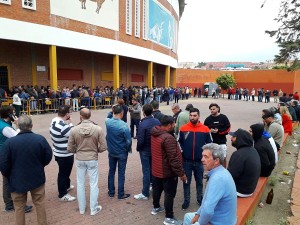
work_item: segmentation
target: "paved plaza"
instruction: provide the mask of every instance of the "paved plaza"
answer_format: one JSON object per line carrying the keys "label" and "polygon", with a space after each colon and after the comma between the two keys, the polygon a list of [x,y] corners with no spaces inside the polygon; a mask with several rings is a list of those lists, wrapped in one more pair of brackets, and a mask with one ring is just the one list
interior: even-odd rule
{"label": "paved plaza", "polygon": [[[152,197],[147,201],[139,201],[134,199],[132,195],[141,193],[142,187],[142,178],[141,165],[139,155],[136,149],[136,140],[133,140],[132,153],[128,158],[126,173],[125,192],[131,194],[130,198],[126,200],[119,200],[116,198],[108,198],[107,191],[108,159],[107,152],[99,154],[99,203],[103,208],[101,212],[94,216],[90,216],[88,207],[85,215],[80,215],[79,213],[77,201],[71,202],[63,202],[59,201],[56,181],[58,170],[57,164],[53,158],[51,162],[46,168],[46,205],[48,224],[66,225],[77,224],[123,225],[155,225],[163,224],[164,217],[164,213],[158,214],[154,216],[150,214],[152,207]],[[208,107],[210,103],[215,102],[219,104],[221,108],[221,113],[226,114],[231,123],[231,130],[234,131],[239,128],[248,130],[250,125],[254,123],[261,122],[261,110],[276,105],[271,98],[271,103],[251,102],[230,100],[226,99],[215,99],[209,98],[191,98],[187,100],[178,101],[180,106],[183,110],[187,104],[191,103],[200,110],[200,119],[202,123],[209,114]],[[33,115],[33,131],[46,137],[50,144],[49,125],[52,119],[57,114],[48,114],[44,115]],[[179,181],[176,198],[174,204],[174,211],[176,219],[183,219],[184,213],[181,209],[183,197],[182,183]],[[14,212],[4,212],[4,204],[1,195],[0,206],[0,224],[4,225],[15,224]],[[100,125],[105,130],[105,119],[110,109],[102,109],[100,110],[93,110],[91,120]],[[191,191],[191,203],[188,211],[195,211],[199,208],[196,203],[195,182],[192,180]],[[34,206],[31,213],[26,214],[26,224],[37,224],[35,207]],[[171,106],[166,106],[166,102],[160,105],[161,111],[166,114],[172,115]],[[73,112],[72,117],[73,124],[79,123],[79,112]],[[76,186],[76,169],[74,165],[71,177],[71,182]],[[89,206],[89,185],[88,177],[86,181],[87,199],[87,206]],[[228,136],[229,157],[234,149],[231,146],[230,138]],[[28,204],[33,206],[30,194],[28,196]],[[76,188],[70,191],[71,194],[76,196]],[[2,193],[2,178],[0,181],[0,193]],[[163,206],[163,195],[161,202]]]}

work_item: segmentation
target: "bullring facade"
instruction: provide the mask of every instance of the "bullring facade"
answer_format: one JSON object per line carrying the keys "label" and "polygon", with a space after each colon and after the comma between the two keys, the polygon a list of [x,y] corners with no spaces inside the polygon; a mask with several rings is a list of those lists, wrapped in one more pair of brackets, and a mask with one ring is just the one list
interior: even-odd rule
{"label": "bullring facade", "polygon": [[75,83],[79,85],[83,84],[91,87],[108,85],[116,88],[123,84],[127,86],[146,85],[150,87],[154,85],[167,86],[176,84],[177,51],[179,19],[184,9],[184,0],[81,0],[77,1],[71,0],[45,0],[41,1],[33,0],[0,0],[0,86],[4,88],[25,84],[40,85],[51,85],[54,90],[59,86],[71,86]]}

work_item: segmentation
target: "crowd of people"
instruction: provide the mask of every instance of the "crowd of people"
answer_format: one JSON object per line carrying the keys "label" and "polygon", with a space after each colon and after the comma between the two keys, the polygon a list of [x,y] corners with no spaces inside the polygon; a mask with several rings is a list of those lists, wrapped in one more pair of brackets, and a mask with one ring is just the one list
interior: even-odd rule
{"label": "crowd of people", "polygon": [[[101,211],[102,207],[98,202],[98,153],[108,151],[108,196],[112,198],[116,195],[119,200],[128,199],[132,195],[125,192],[126,170],[128,155],[132,150],[132,140],[136,139],[142,167],[142,191],[132,196],[137,200],[148,200],[152,192],[153,204],[151,214],[165,213],[164,225],[179,225],[183,222],[176,219],[173,210],[174,199],[177,191],[178,180],[182,181],[184,199],[181,208],[187,211],[193,198],[199,206],[199,211],[185,214],[183,225],[193,224],[200,225],[211,223],[216,225],[227,224],[236,224],[237,197],[248,197],[253,194],[260,176],[269,177],[278,160],[278,152],[283,144],[284,133],[292,134],[292,121],[300,121],[300,107],[296,98],[291,100],[291,105],[280,101],[277,106],[262,110],[262,123],[251,124],[247,130],[240,128],[234,132],[230,131],[231,123],[227,116],[221,113],[221,108],[216,102],[209,105],[210,115],[205,118],[200,117],[200,111],[191,104],[186,105],[185,110],[181,110],[177,102],[171,105],[173,115],[164,115],[159,109],[160,101],[167,100],[154,94],[152,98],[143,100],[139,94],[124,98],[126,88],[121,87],[116,93],[117,99],[105,121],[106,135],[100,126],[91,121],[91,111],[88,103],[79,109],[80,123],[74,127],[71,116],[72,107],[66,104],[58,106],[57,115],[51,122],[49,131],[52,142],[52,149],[44,137],[31,131],[33,119],[26,115],[15,116],[13,112],[18,110],[11,106],[1,106],[0,111],[0,170],[3,176],[3,196],[6,211],[16,210],[16,224],[25,224],[25,213],[31,210],[33,206],[27,206],[27,192],[31,192],[33,203],[35,205],[39,224],[47,224],[45,204],[45,176],[44,167],[50,163],[53,154],[58,167],[57,183],[58,197],[59,201],[78,201],[79,213],[85,215],[87,208],[85,189],[85,177],[88,173],[90,190],[89,212],[92,217]],[[75,188],[69,179],[74,163],[76,167],[77,197],[70,195],[69,191]],[[227,165],[227,134],[231,135],[231,144],[237,149],[232,155]],[[196,186],[195,200],[191,194],[191,183],[194,175]],[[159,203],[163,191],[164,193],[164,207]],[[203,179],[207,179],[207,186],[203,194]],[[117,170],[118,172],[117,191],[115,185],[115,176]],[[127,124],[127,112],[130,116],[130,128]],[[78,87],[79,92],[87,92],[84,88]],[[13,128],[12,124],[16,125],[17,131]],[[221,184],[224,188],[220,189]]]}

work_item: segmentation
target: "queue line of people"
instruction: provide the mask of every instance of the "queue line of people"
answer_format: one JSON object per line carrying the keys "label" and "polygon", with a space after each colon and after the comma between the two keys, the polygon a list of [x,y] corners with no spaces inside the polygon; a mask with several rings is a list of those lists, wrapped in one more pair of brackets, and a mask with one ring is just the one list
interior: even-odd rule
{"label": "queue line of people", "polygon": [[[118,199],[127,199],[131,195],[124,192],[126,166],[128,155],[132,150],[132,138],[137,138],[137,149],[140,154],[143,176],[143,184],[142,193],[133,196],[138,200],[148,200],[152,188],[153,202],[153,208],[151,212],[154,215],[165,211],[164,225],[182,223],[174,217],[173,205],[177,190],[178,176],[183,183],[184,199],[181,210],[187,210],[190,203],[190,185],[193,171],[195,176],[197,193],[196,200],[200,207],[197,213],[185,215],[184,224],[204,224],[208,223],[221,224],[227,220],[226,224],[236,224],[236,197],[247,197],[253,195],[259,176],[269,176],[276,165],[275,156],[282,145],[284,128],[274,120],[274,114],[269,110],[264,110],[262,116],[264,124],[252,124],[248,131],[241,129],[230,133],[230,123],[227,117],[220,113],[220,105],[213,103],[209,106],[211,113],[202,124],[200,120],[200,110],[188,104],[185,112],[181,112],[177,103],[172,106],[174,117],[158,113],[154,114],[154,105],[158,111],[157,101],[153,101],[149,104],[145,104],[137,113],[143,112],[145,118],[138,124],[135,137],[124,121],[124,110],[122,105],[113,105],[111,115],[106,120],[107,134],[105,138],[101,128],[90,120],[91,111],[85,107],[80,110],[80,122],[76,127],[71,123],[70,108],[66,106],[61,106],[58,111],[58,116],[52,120],[50,127],[50,133],[53,144],[53,152],[59,168],[58,179],[58,198],[62,201],[73,201],[77,199],[68,193],[75,186],[71,184],[70,177],[75,155],[77,172],[77,195],[80,214],[84,214],[86,210],[86,203],[84,187],[84,177],[87,171],[90,178],[91,193],[90,198],[90,215],[94,216],[101,211],[102,207],[98,202],[98,153],[108,150],[109,162],[108,187],[108,195],[113,198],[115,194],[115,172],[118,165]],[[39,166],[40,173],[35,176],[40,177],[38,184],[23,189],[22,193],[30,191],[33,195],[37,192],[42,194],[44,202],[44,168],[50,161],[52,157],[46,139],[31,132],[32,122],[30,117],[23,115],[14,122],[20,126],[20,134],[31,133],[32,139],[42,143],[37,148],[41,155],[40,159],[35,158],[31,163],[28,158],[28,164],[35,163]],[[13,141],[18,138],[22,141],[21,134],[16,138],[12,137],[10,141],[4,139],[1,153],[0,169],[4,176],[8,177],[8,185],[15,185],[12,181],[12,175],[16,179],[20,179],[17,174],[12,174],[12,167],[20,168],[20,162],[16,163],[11,157],[18,157],[19,153],[16,149]],[[13,192],[13,200],[16,206],[16,215],[20,216],[19,224],[25,220],[24,213],[27,194],[20,196]],[[226,153],[226,137],[228,133],[232,136],[231,141],[233,146],[237,148],[230,160],[226,171]],[[44,203],[33,200],[36,208],[39,224],[47,224]],[[228,186],[229,190],[216,195],[213,183],[220,182]],[[202,192],[203,169],[208,170],[208,185],[204,194]],[[174,127],[188,116],[188,121],[179,126],[177,134]],[[165,194],[164,207],[160,206],[160,198],[163,190]],[[32,181],[32,174],[26,174],[23,178]],[[225,198],[231,207],[225,210],[224,205]],[[277,144],[275,150],[271,143],[272,137]],[[8,117],[6,123],[11,124],[12,120]],[[137,110],[129,108],[129,113]],[[138,104],[137,100],[134,105]]]}

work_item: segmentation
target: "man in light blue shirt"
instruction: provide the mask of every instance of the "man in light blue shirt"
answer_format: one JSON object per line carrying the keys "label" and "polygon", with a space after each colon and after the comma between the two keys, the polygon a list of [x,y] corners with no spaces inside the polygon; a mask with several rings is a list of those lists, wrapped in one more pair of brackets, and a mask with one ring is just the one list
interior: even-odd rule
{"label": "man in light blue shirt", "polygon": [[237,220],[236,216],[237,206],[237,202],[236,189],[235,184],[231,175],[222,165],[224,159],[224,155],[221,146],[211,143],[203,146],[202,161],[204,169],[208,171],[208,181],[205,193],[200,207],[197,212],[193,213],[186,213],[184,219],[183,225],[188,225],[192,224],[197,225],[208,225],[206,224],[215,225],[235,225]]}

